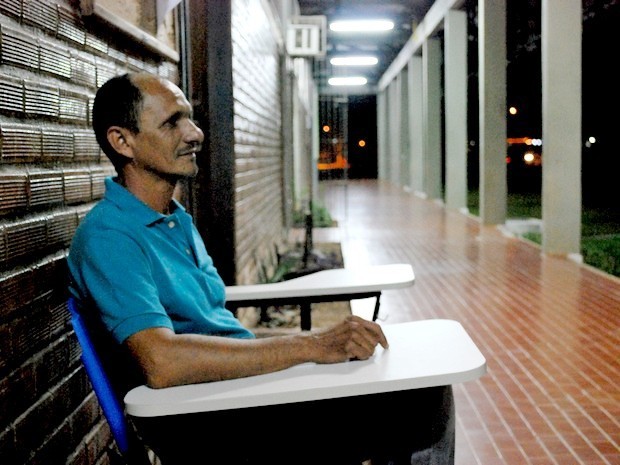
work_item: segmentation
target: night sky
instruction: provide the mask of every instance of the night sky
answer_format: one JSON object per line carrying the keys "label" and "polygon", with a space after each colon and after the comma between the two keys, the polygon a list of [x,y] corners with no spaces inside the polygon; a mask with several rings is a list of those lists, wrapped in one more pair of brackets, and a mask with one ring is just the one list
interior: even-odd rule
{"label": "night sky", "polygon": [[[620,0],[584,0],[583,41],[582,45],[583,81],[583,154],[582,163],[584,203],[615,205],[619,196],[617,177],[620,155],[615,136],[620,129],[620,119],[615,112],[620,106],[620,83],[616,55],[620,45]],[[517,106],[519,113],[508,118],[508,137],[542,137],[541,93],[540,0],[518,0],[508,2],[507,21],[508,27],[507,54],[507,106]],[[349,160],[351,167],[348,174],[349,178],[377,178],[377,153],[376,96],[349,96]],[[509,181],[509,186],[517,190],[540,191],[540,169],[523,171],[516,165],[509,168],[509,175],[517,178]],[[473,30],[470,36],[470,57],[474,64],[470,64],[469,100],[475,102],[477,98],[477,44],[475,40],[478,31]],[[470,105],[469,126],[470,140],[477,141],[478,125],[477,105]],[[475,146],[470,151],[470,187],[477,187],[477,151]],[[597,137],[595,144],[586,144],[586,139],[591,136]],[[368,144],[362,149],[356,144],[363,138]],[[470,28],[476,28],[472,13]]]}
{"label": "night sky", "polygon": [[[349,145],[348,150],[351,167],[349,173],[349,178],[356,179],[362,178],[367,179],[372,179],[377,177],[377,129],[376,106],[376,97],[373,95],[365,96],[353,96],[349,97]],[[364,147],[360,147],[358,144],[361,139],[367,143]]]}

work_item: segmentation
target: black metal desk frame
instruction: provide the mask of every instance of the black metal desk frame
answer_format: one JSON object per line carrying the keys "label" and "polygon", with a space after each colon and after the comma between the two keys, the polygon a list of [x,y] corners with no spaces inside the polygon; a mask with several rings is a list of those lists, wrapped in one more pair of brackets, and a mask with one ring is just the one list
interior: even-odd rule
{"label": "black metal desk frame", "polygon": [[272,306],[294,305],[299,307],[301,320],[300,325],[302,330],[310,330],[312,326],[311,312],[312,304],[318,303],[348,301],[373,297],[376,299],[373,314],[373,322],[377,319],[379,311],[381,291],[374,291],[370,292],[348,293],[343,294],[294,297],[266,298],[256,298],[245,300],[238,300],[227,302],[227,307],[235,312],[238,308],[247,307],[251,307],[266,308]]}

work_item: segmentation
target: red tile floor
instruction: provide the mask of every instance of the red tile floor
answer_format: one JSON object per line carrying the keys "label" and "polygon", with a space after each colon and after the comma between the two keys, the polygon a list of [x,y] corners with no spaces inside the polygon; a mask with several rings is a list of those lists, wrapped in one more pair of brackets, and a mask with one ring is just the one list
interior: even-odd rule
{"label": "red tile floor", "polygon": [[440,203],[420,198],[386,182],[364,181],[322,181],[319,185],[320,200],[338,223],[338,228],[315,228],[314,241],[341,242],[345,266],[407,262],[412,264],[416,275],[415,284],[411,288],[387,291],[382,294],[380,318],[382,324],[429,318],[448,318],[460,321],[487,359],[488,371],[481,379],[455,385],[457,418],[456,465],[547,465],[620,464],[620,280],[568,259],[543,255],[537,246],[503,234],[496,226],[482,226],[477,219],[457,211],[449,211]]}

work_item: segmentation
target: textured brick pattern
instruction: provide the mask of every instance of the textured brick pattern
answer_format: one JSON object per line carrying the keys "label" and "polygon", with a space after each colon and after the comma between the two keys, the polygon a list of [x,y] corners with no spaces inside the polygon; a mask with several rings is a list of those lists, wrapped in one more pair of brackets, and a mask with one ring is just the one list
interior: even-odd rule
{"label": "textured brick pattern", "polygon": [[86,213],[104,193],[103,178],[115,172],[106,157],[101,154],[90,126],[92,103],[97,87],[114,75],[124,72],[145,70],[178,81],[177,66],[173,63],[157,60],[118,34],[88,26],[76,9],[79,2],[71,0],[1,0],[0,5],[0,412],[0,461],[1,465],[26,464],[90,464],[110,462],[109,450],[113,445],[111,435],[79,359],[81,351],[70,326],[66,304],[66,253],[75,229]]}
{"label": "textured brick pattern", "polygon": [[236,171],[235,176],[235,200],[237,280],[241,283],[257,282],[257,265],[268,263],[274,259],[275,244],[279,243],[283,234],[282,206],[282,161],[280,61],[278,45],[267,14],[262,8],[260,0],[234,0],[232,8],[233,75],[235,150]]}

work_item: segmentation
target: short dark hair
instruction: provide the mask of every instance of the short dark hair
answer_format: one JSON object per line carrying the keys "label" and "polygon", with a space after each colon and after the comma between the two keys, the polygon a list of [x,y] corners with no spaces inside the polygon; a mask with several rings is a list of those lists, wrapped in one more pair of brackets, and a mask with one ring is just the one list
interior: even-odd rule
{"label": "short dark hair", "polygon": [[135,85],[130,74],[123,74],[112,78],[103,84],[96,93],[92,111],[92,121],[96,139],[102,150],[106,154],[117,170],[126,164],[130,159],[118,153],[109,143],[107,137],[107,131],[112,126],[117,126],[125,128],[135,133],[139,133],[139,118],[142,107],[143,96],[139,87]]}

